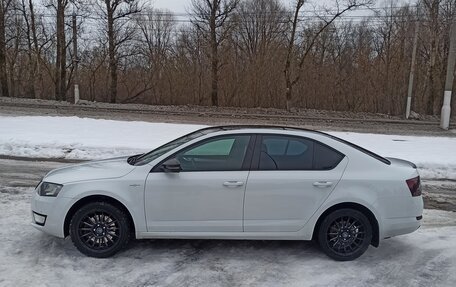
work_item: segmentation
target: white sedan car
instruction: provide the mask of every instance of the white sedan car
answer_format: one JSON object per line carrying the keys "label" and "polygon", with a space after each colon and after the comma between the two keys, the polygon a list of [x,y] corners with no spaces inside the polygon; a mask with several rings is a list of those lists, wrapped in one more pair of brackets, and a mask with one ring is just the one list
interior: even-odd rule
{"label": "white sedan car", "polygon": [[125,247],[132,237],[139,239],[158,238],[283,240],[316,240],[327,255],[336,260],[352,260],[362,255],[370,245],[377,247],[382,239],[412,232],[419,228],[423,207],[419,175],[414,164],[400,159],[384,158],[351,143],[321,132],[286,127],[262,126],[226,126],[205,128],[179,138],[145,154],[79,164],[54,170],[48,173],[38,185],[32,199],[33,226],[49,234],[63,238],[70,236],[76,247],[84,254],[95,257],[109,257]]}

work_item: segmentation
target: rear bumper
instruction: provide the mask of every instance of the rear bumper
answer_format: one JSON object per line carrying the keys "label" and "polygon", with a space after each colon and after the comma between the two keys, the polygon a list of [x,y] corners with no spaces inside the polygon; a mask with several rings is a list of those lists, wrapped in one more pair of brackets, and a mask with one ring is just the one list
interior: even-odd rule
{"label": "rear bumper", "polygon": [[407,196],[403,196],[382,198],[378,203],[377,207],[381,212],[381,219],[379,220],[380,230],[380,239],[411,233],[417,230],[421,226],[421,222],[423,211],[423,200],[422,196],[415,197],[411,197],[409,190]]}
{"label": "rear bumper", "polygon": [[409,217],[405,218],[383,219],[383,232],[382,237],[385,238],[411,233],[417,230],[421,226],[421,222],[418,218],[420,217]]}

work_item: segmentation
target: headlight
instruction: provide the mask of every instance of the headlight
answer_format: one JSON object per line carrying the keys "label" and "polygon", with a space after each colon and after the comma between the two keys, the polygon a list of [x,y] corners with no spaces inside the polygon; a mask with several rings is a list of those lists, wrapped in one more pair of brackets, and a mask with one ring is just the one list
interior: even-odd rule
{"label": "headlight", "polygon": [[43,182],[38,186],[37,191],[40,196],[56,197],[59,193],[63,186],[63,185],[52,183],[47,182]]}

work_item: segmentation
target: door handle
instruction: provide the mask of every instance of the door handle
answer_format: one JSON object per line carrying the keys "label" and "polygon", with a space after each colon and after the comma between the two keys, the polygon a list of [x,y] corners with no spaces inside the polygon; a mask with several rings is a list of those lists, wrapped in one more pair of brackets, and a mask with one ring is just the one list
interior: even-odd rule
{"label": "door handle", "polygon": [[244,185],[244,183],[239,181],[227,181],[223,183],[223,186],[228,187],[239,187]]}
{"label": "door handle", "polygon": [[333,184],[332,182],[324,181],[317,181],[319,182],[315,182],[314,181],[313,186],[321,188],[331,187]]}

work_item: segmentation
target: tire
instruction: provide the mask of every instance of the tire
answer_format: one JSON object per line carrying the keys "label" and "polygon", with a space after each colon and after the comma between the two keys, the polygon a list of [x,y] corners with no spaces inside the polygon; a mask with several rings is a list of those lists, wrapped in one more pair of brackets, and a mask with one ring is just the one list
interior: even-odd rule
{"label": "tire", "polygon": [[128,244],[130,237],[130,225],[129,220],[124,211],[106,202],[96,202],[85,205],[75,212],[70,223],[70,236],[75,247],[82,253],[90,257],[105,258],[112,256],[124,248]]}
{"label": "tire", "polygon": [[318,232],[318,243],[326,255],[335,260],[340,261],[351,261],[361,256],[368,248],[372,239],[372,226],[369,220],[362,212],[352,209],[341,209],[333,212],[326,216],[320,225]]}

